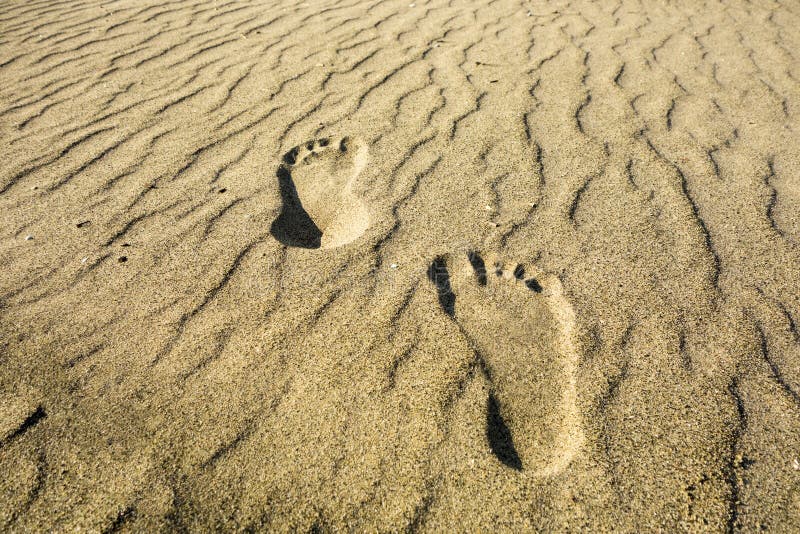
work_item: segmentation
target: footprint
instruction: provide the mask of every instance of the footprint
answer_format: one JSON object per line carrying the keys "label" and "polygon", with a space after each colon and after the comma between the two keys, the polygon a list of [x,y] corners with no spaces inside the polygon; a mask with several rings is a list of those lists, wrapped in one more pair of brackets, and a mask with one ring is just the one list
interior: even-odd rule
{"label": "footprint", "polygon": [[347,137],[336,140],[323,138],[297,146],[285,154],[277,173],[282,201],[282,211],[270,228],[272,235],[281,242],[289,246],[313,249],[320,248],[327,249],[336,247],[352,242],[365,232],[369,224],[369,214],[366,206],[352,191],[353,183],[366,164],[368,157],[367,146],[352,139]]}
{"label": "footprint", "polygon": [[575,377],[577,358],[574,337],[574,314],[557,278],[545,275],[528,266],[502,262],[496,255],[484,259],[479,253],[472,252],[459,257],[447,256],[437,258],[429,267],[428,276],[435,286],[442,310],[456,322],[481,359],[491,388],[487,401],[487,438],[490,447],[499,460],[510,467],[540,476],[552,476],[567,467],[584,440],[577,406]]}

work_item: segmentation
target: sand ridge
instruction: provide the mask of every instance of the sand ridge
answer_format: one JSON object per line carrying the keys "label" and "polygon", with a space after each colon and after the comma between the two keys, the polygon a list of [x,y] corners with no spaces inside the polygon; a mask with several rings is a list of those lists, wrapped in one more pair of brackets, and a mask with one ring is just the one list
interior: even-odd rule
{"label": "sand ridge", "polygon": [[[800,529],[800,274],[799,11],[792,2],[705,2],[485,0],[221,0],[217,1],[39,0],[0,3],[0,247],[0,472],[14,474],[0,479],[0,530],[497,531],[792,531]],[[485,287],[468,259],[477,250],[487,271]],[[452,279],[449,290],[429,279],[432,266]]]}

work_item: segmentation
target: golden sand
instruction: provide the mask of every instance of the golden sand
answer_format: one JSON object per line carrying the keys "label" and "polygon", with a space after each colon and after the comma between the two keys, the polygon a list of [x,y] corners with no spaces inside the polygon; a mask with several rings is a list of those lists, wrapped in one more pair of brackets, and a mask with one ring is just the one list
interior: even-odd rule
{"label": "golden sand", "polygon": [[5,531],[608,531],[799,531],[800,518],[800,7],[794,2],[439,0],[168,0],[0,1],[0,530]]}

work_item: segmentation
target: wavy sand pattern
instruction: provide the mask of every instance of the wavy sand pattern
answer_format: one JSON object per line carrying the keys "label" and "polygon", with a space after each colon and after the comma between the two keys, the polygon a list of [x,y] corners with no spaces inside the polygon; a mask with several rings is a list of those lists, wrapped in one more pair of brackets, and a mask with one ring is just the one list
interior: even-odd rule
{"label": "wavy sand pattern", "polygon": [[7,1],[0,3],[0,440],[1,531],[347,530],[470,531],[796,531],[800,529],[800,7],[791,2],[654,2],[638,0],[337,0],[144,0]]}

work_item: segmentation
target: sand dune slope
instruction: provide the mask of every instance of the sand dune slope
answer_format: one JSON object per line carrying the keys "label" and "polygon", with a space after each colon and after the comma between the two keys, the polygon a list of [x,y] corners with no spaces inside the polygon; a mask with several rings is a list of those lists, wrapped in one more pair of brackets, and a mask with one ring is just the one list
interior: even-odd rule
{"label": "sand dune slope", "polygon": [[0,531],[346,530],[483,531],[800,530],[800,8],[795,2],[713,2],[480,0],[150,0],[0,1],[0,485]]}

